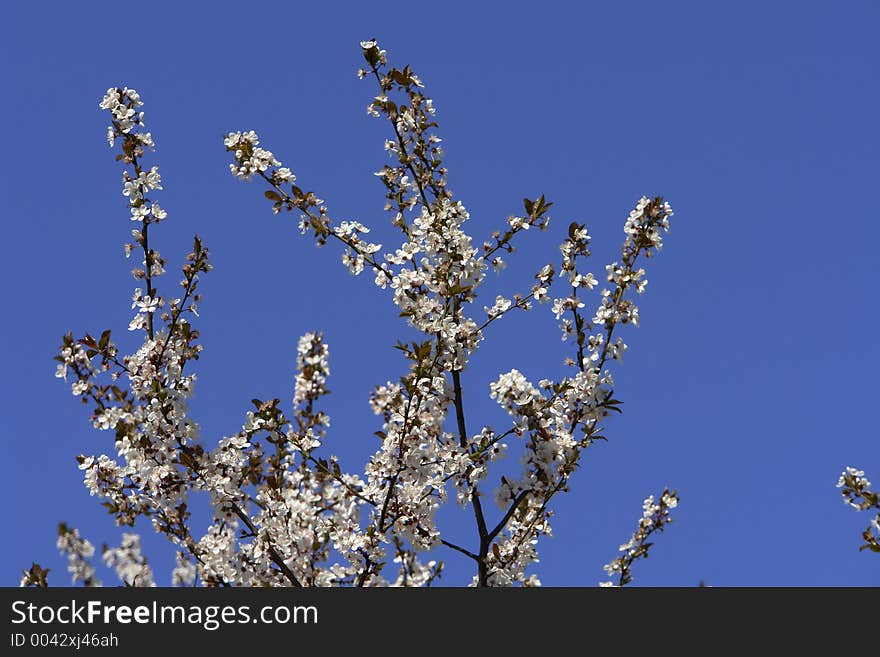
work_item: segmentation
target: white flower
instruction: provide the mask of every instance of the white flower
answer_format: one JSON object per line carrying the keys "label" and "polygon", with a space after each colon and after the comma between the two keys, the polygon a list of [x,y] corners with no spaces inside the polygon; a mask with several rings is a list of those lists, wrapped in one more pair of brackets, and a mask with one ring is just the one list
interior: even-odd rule
{"label": "white flower", "polygon": [[509,310],[512,304],[512,300],[506,299],[499,294],[496,298],[495,303],[492,307],[484,306],[484,310],[491,319],[499,316]]}
{"label": "white flower", "polygon": [[131,331],[146,329],[148,325],[147,315],[139,313],[131,320],[128,326],[128,330]]}
{"label": "white flower", "polygon": [[137,300],[133,306],[139,308],[141,313],[153,313],[159,306],[159,299],[147,295]]}
{"label": "white flower", "polygon": [[285,167],[281,167],[276,170],[275,175],[278,180],[285,182],[294,182],[296,179],[296,177],[289,168]]}
{"label": "white flower", "polygon": [[523,229],[527,230],[529,227],[528,219],[522,217],[510,216],[507,221],[513,231]]}
{"label": "white flower", "polygon": [[574,274],[570,275],[570,282],[573,287],[585,287],[590,290],[592,290],[598,282],[591,272],[585,275],[579,274]]}

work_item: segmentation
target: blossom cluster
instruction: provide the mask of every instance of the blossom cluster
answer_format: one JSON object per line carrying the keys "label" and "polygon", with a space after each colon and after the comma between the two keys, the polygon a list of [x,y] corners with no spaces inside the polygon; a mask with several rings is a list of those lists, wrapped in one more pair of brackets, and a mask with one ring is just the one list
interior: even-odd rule
{"label": "blossom cluster", "polygon": [[841,489],[842,498],[845,504],[859,511],[875,511],[874,516],[870,519],[869,524],[862,534],[864,543],[859,550],[869,550],[873,552],[880,552],[880,494],[871,489],[872,484],[866,477],[864,471],[848,466],[840,476],[836,486]]}
{"label": "blossom cluster", "polygon": [[68,559],[68,571],[71,575],[72,583],[82,582],[84,586],[89,587],[102,586],[94,567],[90,560],[94,556],[95,549],[92,543],[81,537],[77,529],[67,527],[64,523],[60,523],[58,533],[57,548],[61,554],[66,555]]}
{"label": "blossom cluster", "polygon": [[115,143],[116,138],[123,135],[133,135],[135,142],[133,150],[124,154],[129,157],[143,155],[143,146],[153,148],[154,144],[150,132],[132,132],[135,128],[144,126],[143,119],[145,113],[137,111],[143,104],[137,90],[126,88],[111,87],[107,91],[98,108],[111,111],[112,123],[107,129],[107,138],[111,148]]}
{"label": "blossom cluster", "polygon": [[287,169],[280,166],[281,164],[270,151],[259,147],[259,137],[253,130],[245,132],[233,132],[226,135],[223,142],[226,148],[234,153],[236,163],[230,165],[231,172],[240,179],[248,180],[254,175],[264,174],[270,167],[275,166],[280,167],[273,172],[272,179],[278,182],[295,182],[295,176]]}
{"label": "blossom cluster", "polygon": [[109,567],[114,568],[119,578],[126,586],[149,587],[155,586],[152,571],[141,551],[140,538],[137,534],[123,533],[121,545],[116,548],[105,548],[102,557],[105,564]]}

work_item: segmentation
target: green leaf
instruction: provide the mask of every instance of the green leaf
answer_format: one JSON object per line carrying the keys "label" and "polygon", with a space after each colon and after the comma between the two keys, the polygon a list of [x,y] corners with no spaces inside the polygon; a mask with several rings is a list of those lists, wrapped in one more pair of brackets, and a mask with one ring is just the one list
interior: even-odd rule
{"label": "green leaf", "polygon": [[417,359],[422,360],[426,359],[430,354],[432,350],[431,341],[427,341],[418,346],[416,350],[416,355]]}
{"label": "green leaf", "polygon": [[271,190],[264,191],[264,196],[268,199],[274,201],[281,201],[282,197],[276,192]]}
{"label": "green leaf", "polygon": [[179,458],[180,463],[188,468],[192,468],[194,464],[194,461],[190,455],[186,452],[181,452]]}

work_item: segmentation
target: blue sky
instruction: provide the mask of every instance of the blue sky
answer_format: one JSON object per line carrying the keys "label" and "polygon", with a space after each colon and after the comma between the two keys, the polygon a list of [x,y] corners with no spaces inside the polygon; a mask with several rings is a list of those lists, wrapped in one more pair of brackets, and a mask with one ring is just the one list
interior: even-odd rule
{"label": "blue sky", "polygon": [[[290,399],[297,338],[307,330],[323,330],[331,349],[330,450],[357,471],[375,448],[377,423],[366,401],[373,385],[397,378],[405,365],[391,346],[403,333],[390,299],[365,278],[351,278],[332,245],[320,250],[298,232],[294,215],[272,216],[259,185],[239,183],[229,175],[221,134],[251,128],[339,218],[361,220],[390,246],[381,185],[372,173],[383,165],[386,124],[364,113],[375,88],[356,78],[362,38],[376,37],[397,65],[411,64],[436,102],[452,191],[471,211],[470,232],[481,239],[521,209],[521,198],[543,194],[554,203],[550,232],[529,236],[507,270],[487,283],[482,306],[498,292],[525,289],[537,266],[556,258],[567,223],[584,220],[593,236],[593,271],[617,256],[625,217],[641,195],[664,195],[676,210],[664,252],[648,264],[649,291],[640,300],[642,327],[625,333],[630,348],[616,378],[625,413],[607,423],[609,442],[590,449],[568,495],[556,501],[555,538],[543,540],[537,573],[547,585],[594,585],[636,524],[642,499],[668,485],[682,496],[674,522],[634,573],[637,585],[880,585],[880,558],[857,550],[868,517],[844,507],[834,484],[845,465],[859,465],[880,485],[880,452],[876,417],[878,226],[873,203],[880,161],[875,27],[880,13],[876,3],[606,2],[515,4],[448,3],[403,7],[343,3],[319,9],[316,3],[152,3],[136,9],[113,3],[7,3],[2,10],[8,36],[2,40],[5,142],[0,202],[6,235],[7,280],[0,333],[7,355],[0,390],[9,471],[4,480],[6,537],[0,546],[0,584],[13,585],[33,559],[51,568],[56,585],[69,581],[54,547],[56,523],[64,519],[97,544],[118,542],[118,530],[82,484],[73,456],[112,450],[112,437],[90,429],[87,412],[53,376],[55,349],[66,331],[126,333],[133,282],[121,249],[131,230],[118,166],[103,137],[107,119],[96,107],[109,85],[135,86],[142,96],[165,188],[159,197],[170,216],[155,238],[170,266],[180,262],[196,231],[212,251],[215,270],[204,280],[201,329],[205,346],[193,408],[208,443],[238,430],[253,397]],[[488,382],[515,366],[533,380],[560,375],[566,351],[548,307],[495,324],[463,377],[469,423],[503,423],[503,414],[488,397]],[[168,583],[172,552],[143,527],[159,583]],[[473,545],[471,517],[454,511],[441,516],[452,538]],[[469,580],[470,562],[445,552],[447,585]]]}

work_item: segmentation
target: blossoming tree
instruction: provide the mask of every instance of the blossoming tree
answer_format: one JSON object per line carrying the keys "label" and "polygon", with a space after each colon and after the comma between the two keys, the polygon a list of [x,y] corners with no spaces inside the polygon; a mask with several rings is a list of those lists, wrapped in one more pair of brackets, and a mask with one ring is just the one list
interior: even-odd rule
{"label": "blossoming tree", "polygon": [[[401,246],[388,250],[367,240],[370,230],[358,221],[336,221],[322,199],[299,186],[295,176],[251,131],[227,133],[224,141],[233,176],[262,181],[273,212],[297,213],[301,232],[342,247],[342,263],[356,276],[368,269],[377,286],[391,295],[400,315],[422,338],[396,346],[408,363],[401,379],[376,386],[369,401],[381,421],[380,446],[359,475],[343,471],[337,459],[323,451],[330,421],[324,406],[329,374],[329,348],[320,332],[299,338],[292,408],[282,407],[280,399],[254,400],[240,430],[212,445],[203,440],[187,406],[194,387],[193,363],[202,352],[195,323],[202,276],[211,270],[208,250],[197,236],[183,266],[179,293],[158,285],[167,263],[156,247],[155,230],[168,216],[155,199],[162,182],[158,167],[144,162],[155,141],[145,127],[140,94],[129,88],[110,88],[99,105],[112,116],[107,138],[125,168],[123,186],[134,228],[125,254],[138,254],[129,330],[144,336],[135,354],[121,355],[108,329],[97,336],[63,337],[56,376],[71,383],[72,393],[93,406],[91,424],[114,437],[110,453],[77,457],[87,487],[123,528],[145,518],[177,547],[173,584],[221,586],[429,586],[441,573],[442,563],[431,558],[443,550],[473,563],[472,586],[539,585],[531,567],[537,559],[539,538],[550,533],[553,497],[566,490],[588,447],[602,437],[602,420],[619,407],[610,366],[626,349],[619,327],[640,322],[632,292],[643,293],[647,283],[640,261],[659,252],[672,210],[662,197],[640,199],[625,221],[621,258],[606,266],[596,302],[588,295],[601,281],[582,267],[590,253],[590,237],[584,224],[571,222],[562,243],[560,260],[538,270],[528,292],[479,304],[478,291],[489,268],[499,270],[529,228],[548,229],[550,203],[543,197],[524,200],[524,210],[484,241],[475,242],[465,230],[469,212],[448,190],[432,102],[414,71],[390,67],[384,51],[373,40],[361,43],[366,66],[358,72],[379,87],[367,111],[390,122],[391,138],[384,143],[391,160],[379,173],[392,223],[400,232]],[[468,426],[464,390],[468,360],[494,322],[547,303],[571,349],[566,377],[532,383],[515,368],[500,374],[488,393],[509,415],[508,427]],[[606,568],[616,586],[631,582],[633,561],[648,554],[650,535],[664,529],[679,498],[668,488],[646,499],[635,533]],[[124,533],[120,547],[104,550],[103,559],[127,585],[150,586],[155,582],[136,533]],[[89,586],[100,584],[91,560],[95,548],[73,528],[61,524],[57,546],[68,558],[73,581]],[[473,542],[462,546],[446,539],[434,519],[439,506],[452,499],[473,513]],[[521,443],[521,474],[492,478],[492,467],[513,440]],[[214,519],[205,532],[192,527],[190,505],[196,491],[208,495]],[[22,584],[46,585],[46,570],[35,563],[24,575]]]}

